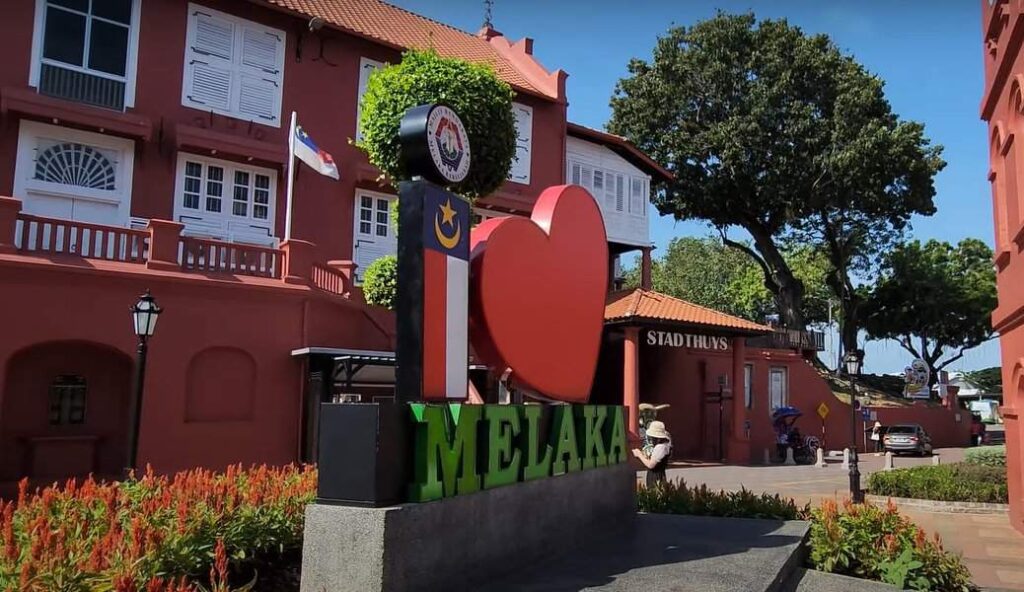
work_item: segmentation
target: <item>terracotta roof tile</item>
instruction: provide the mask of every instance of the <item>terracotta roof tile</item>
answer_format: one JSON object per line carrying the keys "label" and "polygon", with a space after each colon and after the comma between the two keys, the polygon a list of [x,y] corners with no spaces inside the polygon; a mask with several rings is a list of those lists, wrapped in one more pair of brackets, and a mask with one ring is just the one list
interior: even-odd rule
{"label": "terracotta roof tile", "polygon": [[767,333],[771,331],[769,327],[726,314],[654,291],[635,289],[610,293],[606,298],[605,321],[653,321],[670,322],[714,328],[731,329],[749,333]]}
{"label": "terracotta roof tile", "polygon": [[531,81],[510,59],[485,39],[378,0],[257,0],[263,3],[273,5],[311,17],[320,17],[329,25],[354,35],[372,40],[399,49],[432,47],[443,55],[492,65],[501,79],[522,90],[550,98],[555,98],[545,89]]}

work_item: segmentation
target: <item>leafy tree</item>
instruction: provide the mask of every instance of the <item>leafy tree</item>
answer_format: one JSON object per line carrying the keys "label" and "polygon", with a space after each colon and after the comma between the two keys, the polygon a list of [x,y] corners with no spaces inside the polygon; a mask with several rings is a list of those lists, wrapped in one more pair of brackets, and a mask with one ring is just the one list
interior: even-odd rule
{"label": "leafy tree", "polygon": [[[932,215],[933,177],[944,165],[939,147],[930,146],[919,123],[899,121],[884,96],[882,81],[843,53],[824,35],[808,36],[782,19],[757,22],[752,14],[720,15],[689,28],[675,27],[657,41],[651,62],[633,58],[628,66],[629,76],[619,81],[611,103],[613,114],[608,129],[631,140],[674,173],[674,181],[659,183],[654,201],[660,212],[681,219],[704,219],[718,230],[724,243],[750,257],[758,266],[786,326],[800,328],[806,324],[804,297],[807,289],[785,256],[786,246],[805,245],[826,254],[830,270],[829,286],[841,304],[846,346],[856,345],[858,303],[853,280],[872,266],[876,257],[901,237],[912,214]],[[753,238],[750,244],[730,239],[727,231],[739,226]]]}
{"label": "leafy tree", "polygon": [[[725,246],[715,238],[680,237],[672,241],[663,257],[652,261],[652,288],[660,292],[717,310],[759,322],[764,322],[766,316],[777,312],[771,295],[764,285],[764,277],[757,265],[742,252]],[[784,253],[796,276],[808,286],[809,293],[804,300],[804,315],[811,322],[821,322],[828,318],[828,288],[825,283],[827,260],[819,253],[807,248],[796,248]],[[639,286],[639,269],[633,268],[627,272],[627,285]]]}
{"label": "leafy tree", "polygon": [[993,336],[990,316],[997,303],[993,252],[982,240],[964,239],[957,245],[931,240],[924,244],[915,241],[896,247],[884,260],[880,277],[870,291],[865,303],[865,328],[872,339],[895,339],[906,351],[928,363],[934,384],[938,371],[964,356],[964,352],[983,343]]}
{"label": "leafy tree", "polygon": [[369,160],[394,182],[409,179],[402,159],[398,134],[401,117],[411,108],[423,104],[442,102],[455,109],[464,125],[469,139],[472,161],[469,173],[465,180],[451,187],[454,192],[472,199],[490,194],[505,182],[515,153],[516,132],[512,105],[513,91],[509,85],[498,78],[491,66],[442,57],[433,51],[410,50],[405,53],[400,63],[382,68],[371,74],[360,107],[360,129],[363,137],[355,144],[367,153]]}
{"label": "leafy tree", "polygon": [[998,366],[972,371],[965,371],[962,373],[965,379],[974,384],[984,391],[990,393],[1003,393],[1002,378],[1002,368]]}
{"label": "leafy tree", "polygon": [[366,302],[372,305],[382,306],[393,311],[396,304],[397,292],[397,257],[393,255],[386,255],[372,262],[367,268],[364,274],[362,288]]}

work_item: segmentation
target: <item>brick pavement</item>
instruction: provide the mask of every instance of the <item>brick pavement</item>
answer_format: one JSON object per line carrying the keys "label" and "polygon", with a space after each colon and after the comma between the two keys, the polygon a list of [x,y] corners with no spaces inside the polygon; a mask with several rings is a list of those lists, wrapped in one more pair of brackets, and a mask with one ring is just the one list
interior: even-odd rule
{"label": "brick pavement", "polygon": [[[930,512],[914,508],[900,509],[929,533],[938,533],[947,549],[961,554],[972,573],[975,583],[987,590],[1024,590],[1024,538],[1011,527],[1005,515],[950,514]],[[848,496],[849,486],[848,472],[841,468],[841,459],[831,459],[826,469],[809,466],[744,466],[704,465],[669,469],[669,478],[681,477],[691,485],[704,484],[714,489],[738,490],[741,486],[756,492],[777,493],[803,503],[815,504],[826,498],[842,499]],[[882,468],[883,457],[861,455],[862,483],[866,483],[867,475]],[[941,462],[955,462],[963,459],[963,449],[942,449],[938,451]],[[896,457],[894,464],[897,468],[931,463],[928,458]]]}

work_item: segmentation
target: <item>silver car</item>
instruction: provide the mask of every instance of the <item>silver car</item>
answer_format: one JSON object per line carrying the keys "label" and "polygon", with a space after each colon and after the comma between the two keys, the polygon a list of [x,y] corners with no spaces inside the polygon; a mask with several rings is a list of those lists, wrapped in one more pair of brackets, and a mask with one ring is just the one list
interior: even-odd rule
{"label": "silver car", "polygon": [[905,452],[923,455],[931,454],[933,449],[930,438],[924,428],[917,424],[901,424],[887,427],[883,440],[884,449],[888,452],[898,453]]}

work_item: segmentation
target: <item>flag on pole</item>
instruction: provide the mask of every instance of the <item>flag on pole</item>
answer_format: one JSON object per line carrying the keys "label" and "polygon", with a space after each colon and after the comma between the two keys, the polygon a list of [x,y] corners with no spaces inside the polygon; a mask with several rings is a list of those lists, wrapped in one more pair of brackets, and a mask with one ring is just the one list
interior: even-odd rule
{"label": "flag on pole", "polygon": [[321,174],[339,180],[340,176],[336,165],[331,155],[319,148],[301,126],[296,125],[294,131],[294,139],[292,143],[294,156]]}
{"label": "flag on pole", "polygon": [[293,204],[294,178],[295,176],[294,165],[296,156],[319,173],[337,180],[340,178],[337,166],[330,154],[318,148],[311,138],[297,123],[297,115],[293,110],[291,117],[288,140],[289,157],[288,161],[287,174],[285,237],[286,242],[291,239]]}
{"label": "flag on pole", "polygon": [[467,201],[437,187],[430,187],[423,194],[423,394],[425,399],[465,399],[467,395],[468,337],[468,298],[470,207]]}

